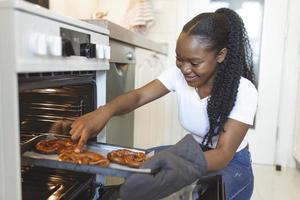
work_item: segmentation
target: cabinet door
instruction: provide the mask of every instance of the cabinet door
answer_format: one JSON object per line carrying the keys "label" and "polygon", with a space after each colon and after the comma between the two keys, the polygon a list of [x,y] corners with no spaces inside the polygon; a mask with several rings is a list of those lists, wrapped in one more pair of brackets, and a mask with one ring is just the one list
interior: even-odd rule
{"label": "cabinet door", "polygon": [[[164,98],[159,99],[154,101],[135,110],[134,116],[134,147],[146,148],[155,146],[163,144],[164,134],[165,105]],[[163,57],[159,57],[156,53],[144,49],[136,48],[136,77],[135,87],[138,88],[148,83],[153,80],[163,71],[164,65],[162,61]]]}

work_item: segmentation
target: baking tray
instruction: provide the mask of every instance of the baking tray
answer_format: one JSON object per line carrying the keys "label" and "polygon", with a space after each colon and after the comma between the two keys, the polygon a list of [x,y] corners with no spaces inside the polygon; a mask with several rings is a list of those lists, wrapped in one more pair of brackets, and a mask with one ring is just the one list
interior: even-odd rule
{"label": "baking tray", "polygon": [[[58,155],[54,154],[53,155],[41,154],[33,150],[34,144],[31,149],[27,151],[22,154],[22,163],[26,165],[32,165],[46,167],[58,169],[62,169],[95,174],[99,174],[107,176],[127,177],[134,173],[144,173],[149,174],[158,172],[157,171],[149,168],[141,169],[132,168],[114,163],[110,163],[107,168],[95,165],[89,165],[70,163],[66,162],[58,161]],[[133,151],[140,152],[146,152],[144,150],[140,149],[131,148],[104,143],[94,142],[90,142],[86,145],[86,149],[100,154],[105,156],[111,151],[125,148]]]}
{"label": "baking tray", "polygon": [[20,137],[20,143],[21,149],[21,153],[23,153],[31,149],[33,145],[37,143],[39,141],[46,138],[48,136],[44,135],[28,134],[21,134]]}
{"label": "baking tray", "polygon": [[54,133],[22,133],[21,135],[20,133],[20,138],[21,154],[22,154],[27,151],[31,150],[35,145],[35,144],[41,140],[46,139],[64,138],[70,138],[70,136],[56,134]]}

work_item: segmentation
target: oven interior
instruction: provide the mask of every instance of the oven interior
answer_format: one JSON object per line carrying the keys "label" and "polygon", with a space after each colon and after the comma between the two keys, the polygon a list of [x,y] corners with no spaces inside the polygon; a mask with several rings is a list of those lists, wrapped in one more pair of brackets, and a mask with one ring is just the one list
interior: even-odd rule
{"label": "oven interior", "polygon": [[[76,118],[95,109],[97,100],[96,97],[96,73],[93,71],[84,71],[80,72],[34,73],[18,74],[19,95],[20,125],[20,140],[21,152],[32,147],[31,141],[42,135],[51,135],[60,137],[68,137],[71,123]],[[22,179],[22,199],[92,199],[95,193],[95,188],[97,188],[96,179],[95,175],[64,170],[53,169],[33,166],[27,166],[23,164],[21,167]]]}

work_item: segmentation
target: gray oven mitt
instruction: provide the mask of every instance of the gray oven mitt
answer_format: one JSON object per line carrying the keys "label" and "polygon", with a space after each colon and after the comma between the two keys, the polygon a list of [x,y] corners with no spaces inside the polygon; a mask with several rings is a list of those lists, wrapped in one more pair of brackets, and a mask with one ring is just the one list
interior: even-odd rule
{"label": "gray oven mitt", "polygon": [[142,166],[143,168],[160,169],[156,174],[134,174],[129,177],[121,187],[120,194],[122,200],[156,200],[168,196],[186,186],[191,184],[206,173],[207,169],[207,163],[201,148],[191,135],[186,135],[183,139],[173,146],[156,154]]}

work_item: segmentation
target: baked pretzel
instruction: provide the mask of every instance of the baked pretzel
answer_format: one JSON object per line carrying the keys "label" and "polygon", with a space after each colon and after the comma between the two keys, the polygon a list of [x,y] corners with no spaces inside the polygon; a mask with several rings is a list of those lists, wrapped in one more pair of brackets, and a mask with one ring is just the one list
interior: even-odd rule
{"label": "baked pretzel", "polygon": [[41,153],[46,154],[54,154],[58,153],[63,149],[71,146],[75,146],[76,144],[70,139],[54,139],[50,140],[42,140],[38,142],[35,146],[36,150]]}
{"label": "baked pretzel", "polygon": [[61,161],[75,163],[80,164],[84,164],[99,165],[103,167],[107,167],[109,164],[109,160],[105,158],[105,157],[101,155],[90,151],[84,150],[83,152],[79,153],[74,152],[74,149],[70,148],[71,149],[65,150],[60,154],[59,153],[58,160]]}
{"label": "baked pretzel", "polygon": [[48,154],[58,154],[58,160],[61,161],[70,162],[80,164],[86,164],[99,165],[103,167],[107,167],[109,164],[109,160],[107,159],[103,156],[99,154],[90,151],[84,150],[83,152],[79,153],[75,153],[76,143],[75,143],[70,139],[54,139],[50,140],[42,140],[35,145],[37,151],[41,153]]}
{"label": "baked pretzel", "polygon": [[120,150],[115,150],[110,152],[107,154],[107,158],[112,162],[119,164],[128,166],[134,168],[138,168],[145,162],[146,158],[146,157],[145,153],[141,152],[136,152],[126,149],[118,149]]}

